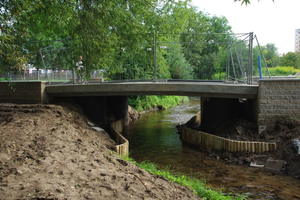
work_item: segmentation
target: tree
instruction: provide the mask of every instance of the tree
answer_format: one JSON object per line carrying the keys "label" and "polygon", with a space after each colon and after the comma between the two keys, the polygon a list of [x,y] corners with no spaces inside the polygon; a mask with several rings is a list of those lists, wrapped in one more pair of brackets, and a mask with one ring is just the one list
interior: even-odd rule
{"label": "tree", "polygon": [[[250,0],[234,0],[234,2],[238,2],[237,1],[242,3],[240,4],[244,4],[245,3],[246,5],[250,4]],[[273,2],[275,1],[273,0],[272,0]],[[258,0],[258,1],[259,1],[260,0]]]}
{"label": "tree", "polygon": [[281,66],[285,66],[296,67],[294,68],[300,69],[300,54],[299,52],[293,53],[295,52],[288,52],[287,54],[283,54],[281,60],[280,64]]}
{"label": "tree", "polygon": [[39,1],[34,3],[29,0],[20,1],[16,0],[5,0],[0,2],[0,48],[0,73],[4,74],[9,71],[17,71],[21,70],[28,59],[28,54],[24,50],[23,46],[19,42],[20,38],[24,38],[27,36],[24,26],[24,22],[28,19],[29,15],[24,15],[25,11],[33,10],[40,6]]}
{"label": "tree", "polygon": [[186,60],[183,53],[183,49],[180,43],[170,43],[168,46],[166,60],[169,66],[172,80],[173,79],[193,79],[193,69],[192,67]]}
{"label": "tree", "polygon": [[[109,69],[110,73],[122,72],[122,64],[127,58],[121,55],[125,49],[127,53],[136,51],[143,43],[153,41],[153,32],[180,32],[184,26],[185,20],[187,17],[187,9],[189,0],[182,1],[170,0],[162,0],[143,1],[135,0],[97,1],[93,0],[81,1],[71,0],[61,1],[41,0],[31,1],[23,1],[19,5],[17,0],[9,1],[1,1],[0,8],[8,8],[0,11],[3,13],[9,13],[3,17],[3,21],[14,21],[11,25],[15,33],[9,32],[6,36],[7,40],[9,35],[14,35],[12,43],[19,41],[17,45],[19,49],[25,49],[32,54],[35,60],[30,62],[40,65],[41,58],[39,58],[41,50],[52,44],[44,41],[53,41],[70,37],[72,44],[65,42],[55,46],[57,49],[62,48],[70,48],[69,54],[74,54],[73,60],[82,55],[87,70],[100,69]],[[60,68],[59,63],[66,64],[67,60],[63,59],[57,51],[56,55],[51,56],[52,68]],[[72,48],[73,47],[80,47],[80,50]],[[55,58],[61,62],[54,61]],[[14,16],[10,13],[17,13]],[[26,58],[24,62],[19,65],[25,64]],[[15,65],[14,62],[8,65]],[[0,25],[2,30],[4,25]],[[21,36],[21,32],[26,34]],[[47,55],[47,50],[43,52]],[[21,50],[17,51],[21,54]],[[3,57],[3,60],[8,60]]]}
{"label": "tree", "polygon": [[262,50],[267,63],[268,67],[276,67],[279,63],[279,55],[277,49],[277,47],[275,47],[275,44],[271,44],[270,43],[266,44],[268,45],[262,46]]}
{"label": "tree", "polygon": [[[123,73],[127,62],[134,56],[144,56],[143,44],[153,44],[154,32],[158,40],[164,39],[164,33],[172,33],[187,32],[179,38],[171,35],[167,36],[169,40],[184,42],[183,49],[177,45],[173,53],[179,55],[178,60],[172,60],[172,66],[166,63],[166,57],[158,54],[157,58],[160,65],[160,77],[170,77],[169,68],[175,72],[173,64],[188,69],[194,68],[194,72],[198,72],[202,64],[213,66],[209,63],[212,57],[208,54],[218,54],[218,45],[204,45],[205,42],[212,43],[217,40],[227,41],[227,35],[212,35],[208,36],[190,33],[230,33],[230,27],[225,17],[212,17],[201,12],[196,12],[196,8],[189,7],[190,0],[151,0],[147,1],[133,0],[98,1],[92,0],[81,1],[73,0],[60,1],[56,0],[22,0],[5,0],[0,2],[0,56],[1,72],[10,71],[12,67],[19,71],[27,62],[39,68],[43,67],[41,56],[45,56],[46,65],[50,69],[59,69],[76,67],[73,63],[79,55],[83,56],[83,62],[87,70],[106,69],[110,74]],[[132,68],[142,74],[142,70],[135,69],[142,67],[141,61]],[[149,70],[153,70],[153,66],[145,65]],[[185,54],[183,59],[180,52]],[[209,77],[214,70],[207,75]]]}
{"label": "tree", "polygon": [[[228,40],[230,37],[231,29],[226,18],[222,17],[211,16],[202,12],[196,12],[196,10],[191,7],[190,12],[190,16],[187,22],[186,29],[186,34],[181,35],[181,42],[183,42],[184,52],[185,58],[191,65],[194,69],[194,78],[203,79],[211,79],[211,77],[215,72],[215,67],[216,57],[219,51],[219,47],[226,47]],[[223,45],[220,43],[224,43]]]}

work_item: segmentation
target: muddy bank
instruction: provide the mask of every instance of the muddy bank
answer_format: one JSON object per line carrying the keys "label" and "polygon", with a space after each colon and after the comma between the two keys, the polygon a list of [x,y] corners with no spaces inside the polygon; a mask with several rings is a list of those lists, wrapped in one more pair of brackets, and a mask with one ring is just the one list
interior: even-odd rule
{"label": "muddy bank", "polygon": [[134,165],[115,156],[111,150],[115,145],[105,131],[96,132],[87,125],[88,120],[83,114],[81,108],[74,104],[61,103],[60,105],[42,105],[36,104],[32,105],[0,104],[0,199],[200,199],[188,188],[172,183],[161,177],[150,174]]}
{"label": "muddy bank", "polygon": [[[274,116],[273,123],[267,124],[267,129],[260,134],[257,133],[257,124],[241,119],[236,119],[229,123],[224,124],[219,127],[217,132],[211,133],[212,134],[233,140],[246,141],[274,142],[278,145],[276,151],[257,154],[258,153],[240,152],[233,152],[219,151],[212,149],[206,149],[199,147],[193,147],[195,148],[217,158],[221,158],[228,162],[233,162],[240,165],[248,165],[256,167],[264,167],[276,173],[283,173],[291,175],[300,180],[300,156],[299,151],[300,147],[296,144],[300,139],[300,121],[286,116]],[[188,127],[197,130],[201,130],[201,126],[187,122]],[[179,135],[181,129],[183,125],[178,125],[178,129]]]}

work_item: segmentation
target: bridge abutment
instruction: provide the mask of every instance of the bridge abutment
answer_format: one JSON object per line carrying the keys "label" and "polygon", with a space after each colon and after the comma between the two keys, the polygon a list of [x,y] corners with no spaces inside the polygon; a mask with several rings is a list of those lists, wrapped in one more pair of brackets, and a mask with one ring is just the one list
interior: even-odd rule
{"label": "bridge abutment", "polygon": [[75,102],[79,104],[83,109],[84,113],[95,123],[99,126],[105,129],[107,129],[108,124],[112,121],[123,120],[124,124],[128,124],[128,97],[126,96],[93,96],[87,97],[89,96],[85,96],[81,97],[75,97]]}
{"label": "bridge abutment", "polygon": [[82,108],[84,112],[88,117],[91,120],[99,126],[105,129],[107,128],[106,125],[106,112],[107,108],[106,103],[106,97],[102,96],[96,97],[87,97],[83,96],[85,97],[76,97],[74,98],[75,102],[79,104]]}
{"label": "bridge abutment", "polygon": [[267,127],[275,123],[277,116],[289,116],[293,118],[297,118],[300,119],[300,79],[293,78],[295,79],[265,79],[259,80],[258,101],[258,117],[259,133],[263,132]]}
{"label": "bridge abutment", "polygon": [[237,99],[223,98],[201,98],[201,130],[205,132],[211,133],[215,133],[219,132],[220,129],[225,126],[233,120],[236,119],[239,113],[239,100]]}
{"label": "bridge abutment", "polygon": [[9,103],[20,103],[24,104],[41,103],[47,103],[52,99],[47,95],[46,90],[46,82],[40,81],[25,81],[21,82],[15,81],[16,82],[13,81],[9,82],[0,82],[0,102]]}
{"label": "bridge abutment", "polygon": [[126,96],[108,96],[106,97],[108,112],[110,113],[107,113],[113,116],[115,120],[119,120],[121,119],[124,121],[124,125],[128,125],[129,120],[128,119],[128,97]]}

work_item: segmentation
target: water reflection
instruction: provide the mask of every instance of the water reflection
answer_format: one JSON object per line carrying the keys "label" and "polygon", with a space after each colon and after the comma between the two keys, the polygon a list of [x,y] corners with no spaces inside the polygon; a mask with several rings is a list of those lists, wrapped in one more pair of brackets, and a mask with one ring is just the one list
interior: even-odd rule
{"label": "water reflection", "polygon": [[167,166],[174,170],[188,175],[192,174],[200,179],[205,179],[209,185],[215,188],[226,188],[226,192],[244,193],[249,195],[250,198],[257,199],[300,199],[300,181],[289,176],[281,175],[259,168],[254,168],[243,165],[239,165],[228,163],[222,160],[218,159],[214,156],[195,150],[187,144],[181,142],[177,133],[176,135],[176,124],[185,122],[195,115],[200,109],[200,99],[193,99],[191,102],[166,111],[161,111],[148,113],[136,121],[130,124],[124,135],[129,141],[130,147],[131,157],[138,162],[149,160],[163,168]]}

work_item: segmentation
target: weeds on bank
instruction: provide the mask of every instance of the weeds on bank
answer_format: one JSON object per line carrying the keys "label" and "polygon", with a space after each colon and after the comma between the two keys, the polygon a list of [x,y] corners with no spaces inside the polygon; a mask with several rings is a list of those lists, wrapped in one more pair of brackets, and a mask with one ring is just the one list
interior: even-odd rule
{"label": "weeds on bank", "polygon": [[231,196],[227,195],[226,196],[221,192],[223,191],[216,191],[209,188],[204,181],[194,177],[188,177],[185,175],[174,175],[168,168],[164,170],[158,169],[158,167],[154,164],[148,161],[137,164],[140,167],[151,173],[161,176],[162,176],[173,182],[178,183],[184,186],[186,186],[193,190],[198,196],[204,199],[217,200],[223,200],[240,199],[244,199],[244,197],[243,196],[239,196],[235,198]]}
{"label": "weeds on bank", "polygon": [[167,168],[163,170],[158,168],[155,164],[150,162],[151,161],[146,161],[139,163],[138,163],[131,158],[127,155],[128,156],[121,156],[122,159],[130,162],[136,165],[153,174],[165,177],[166,178],[170,181],[180,184],[189,188],[194,191],[194,193],[205,200],[233,200],[231,199],[240,200],[247,198],[243,195],[239,195],[234,197],[229,195],[225,195],[221,190],[217,191],[210,189],[205,182],[205,181],[199,179],[195,177],[188,177],[185,175],[175,175]]}
{"label": "weeds on bank", "polygon": [[157,107],[161,107],[162,109],[166,109],[172,107],[174,107],[183,102],[184,102],[188,101],[188,97],[182,96],[162,96],[150,95],[148,96],[133,96],[129,97],[128,104],[135,109],[139,111],[148,110]]}

